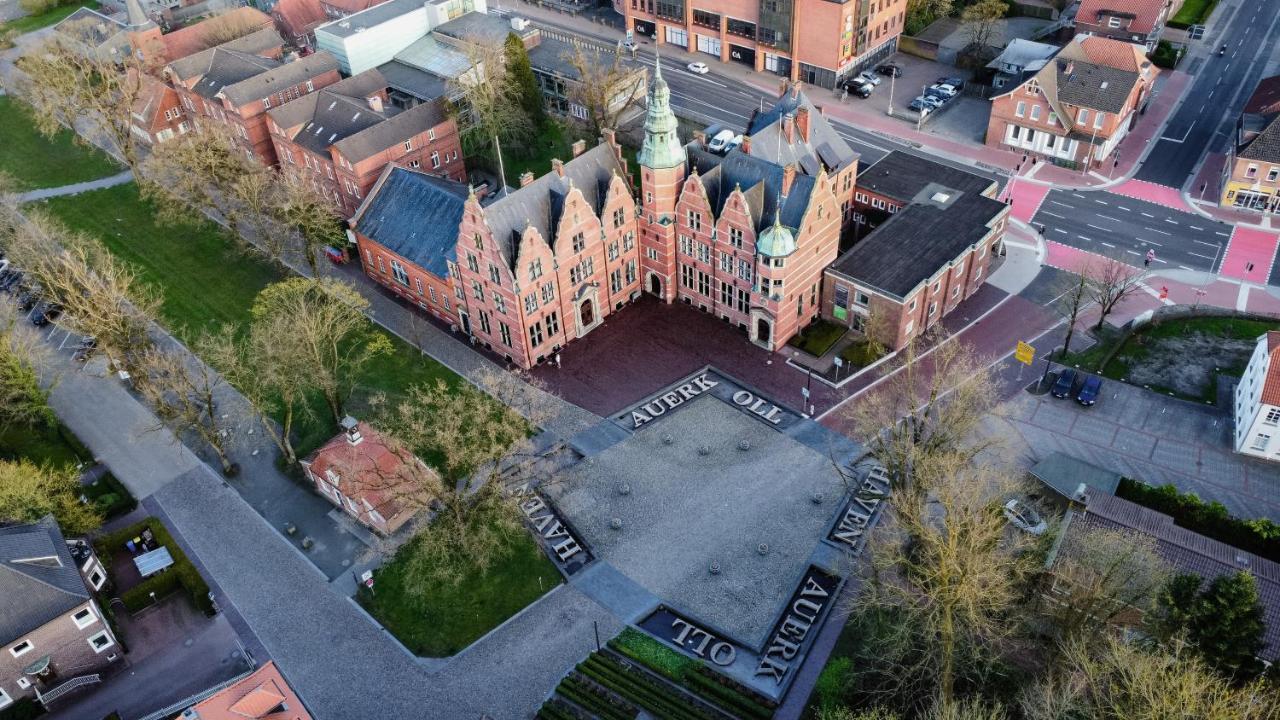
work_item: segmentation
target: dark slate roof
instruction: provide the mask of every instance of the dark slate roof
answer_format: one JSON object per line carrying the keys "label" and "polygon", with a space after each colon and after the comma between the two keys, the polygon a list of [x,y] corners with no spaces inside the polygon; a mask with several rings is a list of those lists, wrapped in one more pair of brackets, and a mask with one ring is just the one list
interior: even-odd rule
{"label": "dark slate roof", "polygon": [[[821,166],[825,166],[829,172],[840,170],[857,161],[859,156],[807,97],[803,91],[793,88],[787,92],[769,109],[763,113],[757,112],[748,124],[747,134],[751,139],[751,154],[782,165],[796,164],[808,175],[817,175]],[[796,132],[793,142],[788,142],[782,130],[782,119],[789,115],[793,116],[800,107],[807,108],[809,113],[809,138],[807,142]]]}
{"label": "dark slate roof", "polygon": [[528,50],[531,67],[572,80],[580,80],[581,74],[569,60],[574,51],[573,46],[562,41],[549,38],[543,38],[538,45]]}
{"label": "dark slate roof", "polygon": [[168,67],[178,79],[186,79],[208,72],[218,51],[225,51],[229,50],[254,55],[282,46],[284,42],[274,28],[266,28],[231,41],[170,62]]}
{"label": "dark slate roof", "polygon": [[449,91],[448,83],[445,79],[396,60],[378,66],[377,70],[386,78],[388,87],[407,94],[422,100],[432,100],[446,96]]}
{"label": "dark slate roof", "polygon": [[337,150],[350,162],[355,162],[392,147],[441,124],[448,118],[443,102],[439,100],[420,104],[407,110],[397,112],[395,108],[387,108],[387,117],[370,126],[334,143]]}
{"label": "dark slate roof", "polygon": [[563,176],[551,171],[485,207],[485,217],[495,239],[502,247],[506,258],[515,267],[518,243],[515,239],[530,225],[536,229],[548,244],[554,246],[554,229],[557,225],[563,202],[571,187],[576,187],[582,192],[587,202],[598,212],[602,206],[609,183],[615,173],[625,178],[625,172],[612,147],[606,143],[601,143],[563,164]]}
{"label": "dark slate roof", "polygon": [[229,50],[219,47],[214,49],[210,56],[208,66],[193,89],[200,96],[212,99],[226,88],[282,65],[280,61],[234,50]]}
{"label": "dark slate roof", "polygon": [[780,222],[792,229],[800,227],[816,184],[814,177],[797,172],[787,195],[782,195],[784,167],[736,148],[724,157],[705,151],[696,143],[686,147],[690,168],[698,172],[711,204],[713,213],[718,217],[735,187],[740,187],[747,197],[758,231],[773,224],[780,198],[782,202]]}
{"label": "dark slate roof", "polygon": [[329,147],[383,122],[399,110],[384,104],[383,111],[374,111],[366,100],[386,88],[386,81],[377,70],[370,70],[309,94],[268,111],[273,120],[284,129],[303,124],[293,141],[316,153],[327,154]]}
{"label": "dark slate roof", "polygon": [[225,95],[235,106],[260,99],[328,72],[338,70],[339,66],[336,58],[327,52],[321,51],[303,58],[283,64],[242,80],[225,88]]}
{"label": "dark slate roof", "polygon": [[448,277],[448,262],[455,261],[458,230],[469,191],[466,185],[405,168],[393,167],[382,181],[359,217],[355,230],[442,279]]}
{"label": "dark slate roof", "polygon": [[1276,163],[1280,163],[1280,116],[1274,117],[1262,132],[1247,143],[1245,147],[1238,153],[1238,158]]}
{"label": "dark slate roof", "polygon": [[1057,77],[1057,100],[1062,103],[1114,113],[1124,111],[1126,101],[1139,79],[1138,73],[1102,65],[1076,60],[1070,62],[1059,59],[1053,63]]}
{"label": "dark slate roof", "polygon": [[[989,225],[1008,208],[1004,203],[972,192],[956,190],[937,184],[925,185],[915,198],[833,263],[830,269],[860,283],[900,299],[927,281],[969,247],[978,243],[990,230]],[[949,198],[944,204],[930,200],[937,191],[948,194]]]}
{"label": "dark slate roof", "polygon": [[1074,497],[1078,488],[1082,483],[1095,490],[1111,495],[1115,494],[1121,478],[1120,474],[1112,472],[1059,452],[1054,452],[1031,468],[1031,474],[1065,498],[1070,499]]}
{"label": "dark slate roof", "polygon": [[895,149],[876,163],[865,168],[857,175],[857,188],[897,200],[904,203],[915,197],[925,186],[932,182],[969,193],[981,194],[997,183],[990,178],[937,162]]}
{"label": "dark slate roof", "polygon": [[1133,530],[1156,538],[1158,553],[1178,571],[1198,574],[1208,582],[1221,575],[1246,570],[1253,574],[1264,611],[1264,640],[1267,644],[1260,654],[1262,658],[1273,661],[1280,657],[1280,564],[1265,559],[1175,525],[1171,517],[1120,498],[1102,493],[1095,493],[1089,496],[1086,510],[1074,516],[1066,529],[1061,552],[1068,553],[1073,537],[1090,527]]}
{"label": "dark slate roof", "polygon": [[[55,521],[50,516],[33,525],[17,525],[0,528],[0,643],[7,644],[20,638],[87,601],[90,595]],[[56,558],[52,560],[30,561],[45,558]]]}

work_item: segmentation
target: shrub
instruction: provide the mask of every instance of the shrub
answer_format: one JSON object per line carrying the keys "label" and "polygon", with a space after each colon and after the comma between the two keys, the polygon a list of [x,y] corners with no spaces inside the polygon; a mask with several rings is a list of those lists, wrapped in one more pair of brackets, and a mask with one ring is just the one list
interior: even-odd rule
{"label": "shrub", "polygon": [[172,566],[159,574],[146,579],[121,595],[121,600],[132,613],[151,604],[150,592],[154,592],[157,598],[172,594],[179,586],[186,590],[197,607],[208,614],[212,611],[212,604],[208,597],[209,587],[160,521],[154,518],[148,518],[130,526],[98,538],[94,544],[95,550],[105,565],[110,566],[110,557],[134,537],[140,536],[144,529],[150,529],[158,543],[168,549],[174,562]]}
{"label": "shrub", "polygon": [[54,9],[62,4],[60,0],[19,0],[19,5],[28,15],[42,15]]}
{"label": "shrub", "polygon": [[1117,490],[1117,496],[1171,516],[1177,525],[1240,549],[1270,560],[1280,562],[1280,525],[1265,519],[1242,520],[1231,516],[1221,503],[1203,501],[1193,493],[1182,493],[1173,485],[1152,486],[1123,477]]}
{"label": "shrub", "polygon": [[45,714],[45,708],[32,698],[21,698],[11,705],[0,711],[0,720],[30,720],[41,716]]}
{"label": "shrub", "polygon": [[815,686],[819,707],[824,708],[831,708],[842,705],[849,675],[852,668],[852,659],[845,656],[832,658],[821,672]]}

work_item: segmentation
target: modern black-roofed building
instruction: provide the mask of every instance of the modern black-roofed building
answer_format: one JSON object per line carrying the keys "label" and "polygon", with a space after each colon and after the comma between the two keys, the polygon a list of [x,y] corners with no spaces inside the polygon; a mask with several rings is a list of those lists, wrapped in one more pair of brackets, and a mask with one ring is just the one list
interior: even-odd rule
{"label": "modern black-roofed building", "polygon": [[998,254],[1007,222],[1008,206],[992,197],[998,185],[994,180],[896,150],[859,174],[856,196],[859,207],[859,221],[874,224],[864,213],[876,213],[875,229],[827,268],[824,279],[823,314],[828,319],[863,331],[872,317],[879,316],[873,325],[881,343],[895,350],[936,323],[979,288],[986,278],[992,256]]}

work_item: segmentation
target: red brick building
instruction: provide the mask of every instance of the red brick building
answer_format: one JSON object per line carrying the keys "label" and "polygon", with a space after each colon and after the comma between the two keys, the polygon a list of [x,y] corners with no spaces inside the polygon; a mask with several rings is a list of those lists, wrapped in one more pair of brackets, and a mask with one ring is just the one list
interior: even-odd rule
{"label": "red brick building", "polygon": [[649,101],[645,142],[638,158],[642,171],[643,206],[640,225],[645,289],[669,302],[679,301],[699,307],[745,331],[752,342],[775,351],[818,315],[822,270],[837,257],[843,217],[852,196],[858,158],[796,86],[789,88],[771,109],[752,118],[744,144],[723,157],[711,152],[699,141],[682,148],[675,136],[675,119],[669,108],[669,90],[658,72]]}
{"label": "red brick building", "polygon": [[132,130],[138,139],[153,147],[184,133],[191,128],[191,123],[181,104],[178,94],[170,87],[152,76],[144,76],[142,92],[139,94],[132,113]]}
{"label": "red brick building", "polygon": [[346,218],[352,216],[389,162],[461,182],[467,179],[458,129],[441,102],[423,103],[405,110],[387,104],[387,82],[378,70],[369,70],[268,111],[270,132],[281,167],[302,175],[323,189]]}
{"label": "red brick building", "polygon": [[222,689],[194,705],[179,717],[185,720],[312,720],[312,717],[273,661],[269,661],[250,675]]}
{"label": "red brick building", "polygon": [[994,97],[986,137],[986,145],[1023,152],[1073,167],[1087,164],[1091,168],[1102,167],[1138,120],[1140,112],[1148,101],[1159,70],[1146,57],[1143,46],[1102,37],[1077,36],[1037,73],[1008,92]]}
{"label": "red brick building", "polygon": [[393,534],[426,506],[432,498],[427,490],[437,479],[435,473],[409,451],[379,434],[365,423],[346,417],[342,422],[342,432],[300,462],[305,474],[322,496],[360,523],[383,535]]}
{"label": "red brick building", "polygon": [[319,0],[279,0],[272,9],[271,14],[277,30],[286,41],[295,47],[315,49],[314,28],[330,20]]}
{"label": "red brick building", "polygon": [[1076,14],[1075,30],[1078,35],[1094,35],[1141,45],[1149,52],[1153,51],[1173,10],[1173,0],[1083,0]]}
{"label": "red brick building", "polygon": [[[223,14],[165,33],[153,22],[137,24],[131,19],[133,47],[154,67],[159,67],[167,63],[184,58],[210,48],[217,44],[213,36],[226,37],[231,33],[246,35],[272,27],[273,21],[269,16],[252,7],[237,7]],[[142,12],[134,6],[129,8],[131,17]]]}
{"label": "red brick building", "polygon": [[895,52],[905,19],[907,0],[852,0],[840,3],[823,0],[771,0],[767,2],[747,2],[735,0],[614,0],[614,9],[625,16],[627,29],[654,39],[657,44],[669,44],[725,62],[736,62],[794,80],[831,89],[847,78]]}
{"label": "red brick building", "polygon": [[[184,110],[190,115],[218,121],[231,126],[248,155],[267,165],[277,164],[275,149],[267,124],[267,111],[340,81],[337,61],[327,53],[318,53],[287,63],[278,59],[281,40],[274,30],[268,30],[269,37],[254,35],[204,51],[166,66],[166,74],[181,100]],[[242,50],[238,47],[257,47],[257,51]]]}
{"label": "red brick building", "polygon": [[824,271],[823,317],[860,331],[865,330],[870,316],[879,315],[872,328],[882,333],[878,340],[893,351],[937,323],[986,281],[990,260],[1000,252],[1010,207],[994,198],[999,184],[991,179],[896,150],[861,172],[857,188],[857,221],[873,230]]}

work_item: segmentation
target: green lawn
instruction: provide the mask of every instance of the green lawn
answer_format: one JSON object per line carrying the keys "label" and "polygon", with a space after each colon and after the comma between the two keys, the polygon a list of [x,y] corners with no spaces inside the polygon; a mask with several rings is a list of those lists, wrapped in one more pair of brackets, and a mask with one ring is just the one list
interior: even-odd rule
{"label": "green lawn", "polygon": [[0,163],[0,170],[14,177],[23,190],[58,186],[110,176],[120,172],[121,168],[107,155],[95,149],[76,144],[70,131],[62,130],[52,141],[36,131],[22,104],[8,96],[0,96]]}
{"label": "green lawn", "polygon": [[99,9],[99,3],[94,0],[78,0],[67,5],[55,8],[47,12],[36,15],[29,15],[0,24],[0,37],[11,31],[15,31],[20,35],[52,25],[64,19],[82,7],[88,7],[92,9]]}
{"label": "green lawn", "polygon": [[528,170],[538,177],[551,171],[551,160],[557,158],[565,162],[572,159],[571,145],[576,138],[568,129],[558,124],[553,123],[528,142],[517,148],[504,148],[503,159],[508,184],[513,187],[519,187],[521,174]]}
{"label": "green lawn", "polygon": [[[182,339],[191,341],[203,330],[212,330],[227,323],[240,327],[247,326],[254,297],[263,287],[284,277],[274,266],[255,256],[236,251],[226,231],[208,221],[181,227],[157,225],[150,204],[141,198],[134,183],[73,196],[54,198],[40,204],[68,225],[99,238],[113,254],[134,264],[143,279],[162,293],[162,323]],[[394,353],[376,359],[366,367],[351,403],[357,408],[374,393],[385,392],[393,395],[415,384],[443,378],[453,382],[457,375],[393,336]],[[315,399],[315,418],[298,422],[296,447],[301,457],[328,439],[336,430],[320,397]]]}
{"label": "green lawn", "polygon": [[38,464],[51,464],[57,466],[73,465],[91,460],[92,455],[69,430],[59,424],[53,427],[33,428],[17,424],[0,434],[0,459],[26,459]]}
{"label": "green lawn", "polygon": [[440,585],[424,598],[411,594],[404,585],[405,549],[375,573],[374,593],[360,591],[359,602],[411,651],[421,656],[442,657],[454,655],[561,582],[561,576],[528,534],[521,532],[513,537],[506,551],[485,574],[466,578],[456,586]]}
{"label": "green lawn", "polygon": [[816,357],[820,357],[828,352],[831,348],[847,331],[847,327],[822,319],[817,319],[789,340],[788,344]]}
{"label": "green lawn", "polygon": [[884,356],[884,351],[879,348],[874,348],[866,340],[860,339],[841,350],[840,357],[855,368],[867,367]]}
{"label": "green lawn", "polygon": [[1203,24],[1210,14],[1218,0],[1186,0],[1181,8],[1167,23],[1170,27],[1185,28],[1195,24]]}

